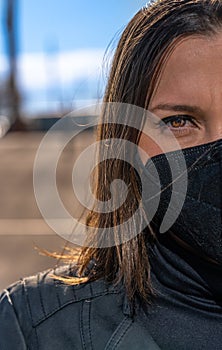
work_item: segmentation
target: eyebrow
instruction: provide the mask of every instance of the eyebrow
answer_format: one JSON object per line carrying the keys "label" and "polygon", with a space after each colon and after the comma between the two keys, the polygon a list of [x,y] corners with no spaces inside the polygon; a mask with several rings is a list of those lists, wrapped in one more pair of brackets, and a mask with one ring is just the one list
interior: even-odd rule
{"label": "eyebrow", "polygon": [[187,105],[183,105],[165,104],[158,104],[158,105],[154,107],[151,109],[149,110],[152,112],[156,110],[165,110],[170,111],[183,112],[187,112],[195,114],[203,114],[203,113],[202,109],[196,106]]}

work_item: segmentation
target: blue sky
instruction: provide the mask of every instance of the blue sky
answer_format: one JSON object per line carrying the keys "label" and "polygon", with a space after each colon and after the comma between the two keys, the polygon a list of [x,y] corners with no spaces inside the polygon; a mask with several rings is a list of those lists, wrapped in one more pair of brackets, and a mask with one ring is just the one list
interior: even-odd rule
{"label": "blue sky", "polygon": [[123,27],[133,15],[146,2],[139,0],[85,0],[37,0],[20,0],[21,32],[21,49],[25,51],[40,51],[44,49],[44,44],[48,41],[58,39],[58,45],[60,50],[71,50],[74,48],[88,48],[99,47],[104,48],[117,31]]}
{"label": "blue sky", "polygon": [[[147,2],[143,0],[84,0],[18,0],[18,22],[19,56],[18,68],[19,72],[19,83],[25,97],[26,105],[34,106],[31,101],[35,101],[35,108],[48,108],[44,102],[61,98],[66,100],[79,99],[88,99],[96,97],[96,86],[101,75],[102,65],[102,59],[106,48],[114,36],[123,29],[130,19]],[[4,59],[5,47],[3,33],[1,25],[0,46],[0,71],[1,75],[6,69],[6,64]],[[0,11],[2,20],[4,14],[3,10],[4,0],[0,0]]]}

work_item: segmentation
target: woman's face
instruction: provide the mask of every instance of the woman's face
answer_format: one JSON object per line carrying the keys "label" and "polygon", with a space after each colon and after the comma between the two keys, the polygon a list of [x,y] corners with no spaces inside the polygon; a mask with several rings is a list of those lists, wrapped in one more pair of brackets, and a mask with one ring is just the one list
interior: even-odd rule
{"label": "woman's face", "polygon": [[148,158],[164,152],[157,145],[159,139],[170,142],[172,132],[182,149],[210,142],[222,138],[222,32],[212,37],[191,36],[184,39],[178,43],[168,59],[162,72],[155,92],[150,102],[149,110],[166,123],[163,125],[159,125],[155,132],[156,143],[149,137],[142,133],[140,140],[139,145],[146,153],[142,155],[142,159],[145,163]]}

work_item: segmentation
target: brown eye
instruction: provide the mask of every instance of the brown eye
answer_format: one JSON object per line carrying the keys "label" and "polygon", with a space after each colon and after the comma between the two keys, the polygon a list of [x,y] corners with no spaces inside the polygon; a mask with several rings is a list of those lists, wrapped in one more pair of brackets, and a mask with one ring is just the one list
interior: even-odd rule
{"label": "brown eye", "polygon": [[175,115],[177,116],[172,116],[164,118],[162,120],[166,126],[172,129],[178,129],[191,126],[195,126],[196,125],[193,118],[191,116],[181,115]]}
{"label": "brown eye", "polygon": [[187,115],[174,115],[172,116],[166,117],[161,120],[158,124],[160,129],[162,133],[164,133],[169,136],[172,136],[172,134],[177,137],[187,136],[193,132],[197,129],[198,129],[198,124],[195,118],[191,116]]}
{"label": "brown eye", "polygon": [[186,125],[186,120],[182,119],[184,118],[178,117],[174,120],[173,120],[170,122],[172,127],[174,128],[178,128],[183,127]]}

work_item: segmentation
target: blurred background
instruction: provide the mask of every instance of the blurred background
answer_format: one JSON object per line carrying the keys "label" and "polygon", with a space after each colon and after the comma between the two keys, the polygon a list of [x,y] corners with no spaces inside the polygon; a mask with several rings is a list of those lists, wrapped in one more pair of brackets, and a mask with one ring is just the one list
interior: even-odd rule
{"label": "blurred background", "polygon": [[[46,132],[61,117],[74,110],[80,122],[88,122],[95,117],[95,110],[88,108],[87,113],[80,110],[84,107],[97,103],[102,99],[113,51],[123,29],[133,15],[146,3],[142,0],[114,0],[108,1],[56,0],[0,0],[0,16],[1,20],[0,31],[0,290],[21,277],[26,276],[55,265],[56,261],[51,258],[39,254],[37,247],[51,251],[61,252],[65,241],[52,230],[45,222],[36,203],[33,187],[33,165],[37,149]],[[57,180],[60,196],[66,208],[72,213],[78,213],[80,208],[73,194],[71,176],[76,157],[94,140],[94,128],[89,129],[77,136],[65,148],[58,163]]]}

